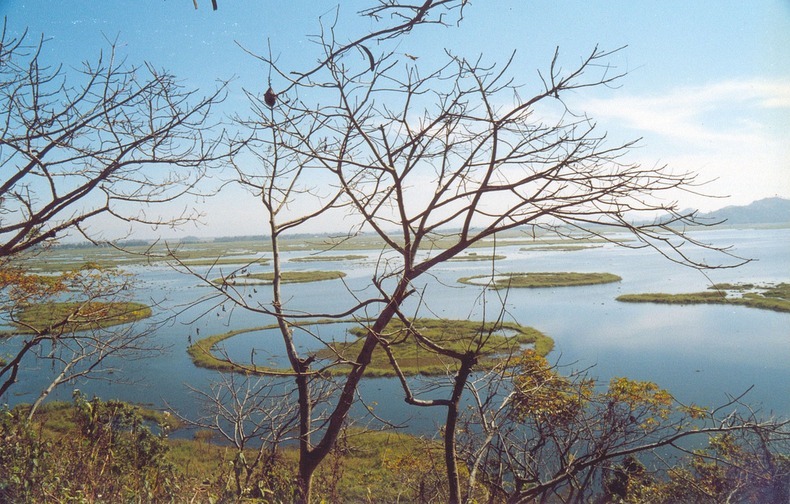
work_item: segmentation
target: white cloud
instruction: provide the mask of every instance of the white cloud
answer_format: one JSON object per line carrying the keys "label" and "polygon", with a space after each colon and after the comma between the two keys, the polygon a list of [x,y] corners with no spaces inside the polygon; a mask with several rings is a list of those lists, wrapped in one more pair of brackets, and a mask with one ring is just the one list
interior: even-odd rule
{"label": "white cloud", "polygon": [[689,86],[674,88],[663,93],[637,96],[622,95],[607,99],[590,99],[579,106],[615,136],[643,137],[643,148],[634,151],[635,160],[645,165],[668,164],[677,171],[693,171],[699,173],[700,180],[716,179],[704,190],[709,193],[732,196],[730,201],[689,199],[692,206],[717,208],[723,204],[740,204],[771,196],[790,197],[790,143],[787,138],[790,127],[790,80],[769,80],[754,79],[724,81],[701,86]]}
{"label": "white cloud", "polygon": [[[622,121],[622,125],[648,133],[654,133],[689,143],[698,143],[728,141],[751,141],[761,135],[760,127],[765,121],[760,119],[779,110],[790,108],[790,81],[749,80],[745,81],[726,81],[707,85],[677,88],[658,95],[636,96],[622,96],[609,99],[595,99],[584,102],[583,108],[595,118]],[[787,126],[790,121],[785,117]]]}

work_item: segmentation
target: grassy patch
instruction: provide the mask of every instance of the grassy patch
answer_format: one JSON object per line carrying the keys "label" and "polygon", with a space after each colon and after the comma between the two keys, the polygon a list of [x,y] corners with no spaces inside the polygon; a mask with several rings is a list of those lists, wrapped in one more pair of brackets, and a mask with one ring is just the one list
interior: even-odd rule
{"label": "grassy patch", "polygon": [[224,257],[222,258],[212,258],[190,259],[184,259],[183,263],[188,266],[205,266],[244,265],[269,265],[269,258],[260,258],[254,259],[241,257],[237,258],[229,257]]}
{"label": "grassy patch", "polygon": [[576,251],[594,248],[600,248],[600,245],[538,245],[536,246],[523,247],[519,250],[522,251]]}
{"label": "grassy patch", "polygon": [[[44,429],[54,432],[63,433],[67,433],[76,427],[73,416],[74,406],[73,402],[59,401],[50,401],[43,404],[38,408],[34,415],[35,419],[39,422]],[[134,411],[145,421],[162,426],[167,426],[168,431],[173,431],[182,428],[183,425],[176,416],[168,412],[151,409],[140,405],[130,404]],[[26,408],[28,405],[21,405],[20,408]]]}
{"label": "grassy patch", "polygon": [[[460,278],[458,282],[471,285],[486,285],[490,288],[500,289],[507,288],[536,288],[557,287],[590,285],[617,282],[621,281],[621,277],[608,273],[547,272],[537,273],[506,273],[492,277],[488,275],[481,275]],[[491,284],[485,284],[479,280],[488,280]]]}
{"label": "grassy patch", "polygon": [[[489,368],[501,362],[502,358],[519,352],[522,345],[533,345],[538,353],[545,356],[553,347],[553,340],[535,329],[512,323],[506,323],[494,331],[492,325],[473,321],[459,320],[419,319],[414,322],[414,328],[425,337],[447,349],[457,352],[477,351],[482,357],[479,363],[479,368]],[[412,332],[399,323],[392,323],[388,328],[387,339],[394,342],[391,347],[402,371],[407,375],[440,375],[456,367],[457,362],[451,358],[440,355],[425,348],[417,341]],[[343,358],[353,360],[363,343],[366,332],[365,328],[359,327],[349,331],[360,338],[356,341],[347,343],[333,343],[330,348],[319,350],[316,355],[319,359],[334,360],[338,354]],[[366,372],[367,376],[395,376],[385,351],[379,347],[374,351],[372,360]],[[350,370],[346,365],[332,368],[331,373],[343,374]]]}
{"label": "grassy patch", "polygon": [[143,304],[131,302],[93,302],[89,303],[67,302],[52,302],[30,305],[24,308],[17,316],[18,322],[14,322],[16,334],[28,334],[44,330],[67,319],[70,321],[64,326],[64,331],[74,331],[104,328],[140,320],[152,316],[151,308]]}
{"label": "grassy patch", "polygon": [[[333,450],[314,476],[315,502],[427,502],[445,494],[444,481],[443,449],[441,442],[403,433],[349,428],[344,431]],[[192,439],[163,439],[166,451],[161,454],[165,462],[174,465],[171,475],[176,484],[168,496],[174,502],[286,502],[292,495],[294,478],[298,465],[298,448],[292,445],[281,445],[272,459],[273,466],[266,470],[260,466],[251,481],[252,489],[259,485],[267,491],[265,500],[252,494],[238,500],[233,494],[233,465],[237,452],[232,446],[215,444],[218,435],[203,435],[213,431],[198,431]],[[61,460],[73,455],[71,439],[87,441],[75,420],[73,403],[52,402],[42,405],[34,417],[33,430],[46,441],[44,457]],[[132,405],[143,417],[163,414]],[[247,461],[254,461],[258,453],[254,447],[243,452]],[[123,427],[113,434],[117,437],[129,436],[129,427]],[[60,489],[60,485],[73,484],[74,480],[49,482]],[[6,442],[19,444],[20,440],[12,438]],[[101,455],[105,455],[100,448],[93,448]],[[86,459],[85,463],[101,461]],[[268,451],[263,457],[273,457]],[[136,471],[134,465],[126,470]],[[369,405],[375,410],[375,402]]]}
{"label": "grassy patch", "polygon": [[[374,431],[359,429],[348,429],[338,441],[338,445],[316,472],[313,484],[317,502],[428,502],[428,494],[435,496],[444,479],[443,450],[440,442],[402,433]],[[170,440],[167,459],[176,465],[179,474],[194,482],[201,482],[205,488],[218,490],[231,481],[231,472],[234,450],[227,446],[219,446],[198,438],[191,440]],[[277,473],[286,479],[283,486],[290,486],[298,465],[298,451],[296,447],[284,446],[277,451]],[[254,460],[256,453],[251,449],[246,452],[246,460]],[[289,497],[292,490],[280,491]],[[254,502],[243,498],[240,502]]]}
{"label": "grassy patch", "polygon": [[367,256],[359,255],[315,255],[313,256],[309,256],[293,258],[290,259],[291,262],[315,262],[346,261],[351,261],[367,259]]}
{"label": "grassy patch", "polygon": [[[282,272],[281,277],[281,283],[304,283],[331,280],[345,277],[346,273],[338,271],[295,271],[293,272]],[[217,284],[240,285],[268,285],[272,283],[274,278],[274,273],[268,272],[266,273],[250,273],[240,276],[236,275],[224,279],[220,278],[212,280]]]}
{"label": "grassy patch", "polygon": [[784,312],[790,312],[790,284],[786,283],[760,285],[749,283],[741,284],[718,284],[711,286],[709,291],[694,293],[673,294],[657,293],[629,294],[617,297],[617,301],[630,302],[643,302],[667,304],[718,304],[735,305]]}
{"label": "grassy patch", "polygon": [[268,330],[278,328],[277,324],[272,325],[250,328],[236,330],[210,336],[198,340],[187,348],[187,352],[196,366],[214,370],[234,372],[253,373],[267,371],[277,371],[262,367],[245,366],[240,364],[228,362],[227,360],[217,358],[212,352],[219,343],[234,336],[250,332]]}
{"label": "grassy patch", "polygon": [[623,302],[642,302],[664,304],[679,304],[684,305],[688,304],[717,303],[727,303],[726,294],[718,292],[699,292],[697,293],[669,294],[663,293],[651,293],[629,294],[618,296],[616,299]]}
{"label": "grassy patch", "polygon": [[503,255],[493,255],[479,254],[472,252],[467,254],[454,257],[448,260],[454,262],[477,261],[493,261],[502,260],[507,257]]}
{"label": "grassy patch", "polygon": [[[517,353],[523,345],[532,345],[540,355],[547,355],[553,348],[553,340],[536,329],[512,323],[502,324],[501,329],[489,334],[492,328],[490,324],[483,326],[480,322],[451,320],[420,319],[415,322],[415,327],[426,337],[447,348],[461,353],[478,348],[483,357],[478,365],[482,368],[488,368],[500,362],[503,357]],[[400,323],[393,323],[388,330],[388,338],[399,341],[392,346],[403,372],[408,375],[440,375],[457,365],[453,359],[438,355],[420,346],[414,337]],[[275,329],[277,325],[236,330],[210,336],[197,341],[187,350],[196,366],[223,371],[254,374],[259,373],[290,373],[290,370],[233,363],[215,356],[214,351],[219,343],[242,333]],[[318,359],[333,361],[339,356],[353,359],[361,346],[366,332],[362,326],[349,331],[360,338],[355,341],[347,343],[333,343],[330,348],[320,350],[315,354]],[[380,347],[374,351],[373,359],[366,372],[366,376],[373,377],[395,376],[385,352]],[[350,370],[346,365],[331,367],[329,373],[344,374]],[[340,321],[328,321],[319,323],[340,323]]]}

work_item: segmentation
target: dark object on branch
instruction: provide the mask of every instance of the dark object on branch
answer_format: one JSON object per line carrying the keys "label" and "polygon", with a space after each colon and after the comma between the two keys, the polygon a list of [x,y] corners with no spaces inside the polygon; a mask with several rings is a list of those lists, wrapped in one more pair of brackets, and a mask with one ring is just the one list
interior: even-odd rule
{"label": "dark object on branch", "polygon": [[373,55],[371,51],[365,46],[360,44],[360,48],[365,52],[369,60],[370,64],[370,70],[374,72],[375,66],[375,60]]}
{"label": "dark object on branch", "polygon": [[[217,2],[216,0],[212,0],[212,7],[215,12],[218,9]],[[196,11],[199,8],[197,0],[193,0],[193,4]]]}
{"label": "dark object on branch", "polygon": [[273,107],[276,103],[276,99],[277,95],[274,92],[270,86],[265,93],[264,96],[264,100],[266,104],[270,107]]}

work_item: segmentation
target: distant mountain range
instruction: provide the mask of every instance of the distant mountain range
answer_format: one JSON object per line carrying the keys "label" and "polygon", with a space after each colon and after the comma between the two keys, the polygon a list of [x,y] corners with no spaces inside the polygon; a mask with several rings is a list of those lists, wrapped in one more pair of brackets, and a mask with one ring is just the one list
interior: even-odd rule
{"label": "distant mountain range", "polygon": [[729,206],[707,213],[697,215],[701,219],[715,221],[727,221],[722,224],[728,225],[777,224],[787,223],[790,224],[790,199],[786,199],[775,197],[756,201],[748,205],[742,206]]}

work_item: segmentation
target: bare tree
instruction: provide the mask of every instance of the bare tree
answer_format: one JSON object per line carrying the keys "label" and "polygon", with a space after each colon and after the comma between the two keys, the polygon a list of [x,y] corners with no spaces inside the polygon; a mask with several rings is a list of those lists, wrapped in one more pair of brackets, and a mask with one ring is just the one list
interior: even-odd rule
{"label": "bare tree", "polygon": [[[448,374],[450,378],[449,397],[424,399],[420,397],[409,383],[399,364],[393,349],[399,343],[391,338],[382,338],[381,347],[386,353],[404,391],[405,403],[420,407],[442,407],[446,409],[445,420],[442,431],[444,450],[444,459],[448,491],[448,502],[462,502],[461,479],[459,465],[457,434],[462,417],[461,413],[462,397],[468,387],[473,371],[478,370],[478,364],[486,353],[485,348],[492,335],[503,330],[502,321],[507,312],[504,308],[504,299],[500,298],[503,308],[499,310],[496,320],[488,324],[484,321],[480,325],[479,333],[475,336],[469,337],[463,351],[458,351],[432,339],[424,334],[417,323],[400,312],[399,319],[408,328],[408,332],[422,348],[442,356],[456,365],[448,367]],[[496,357],[501,361],[494,369],[509,369],[513,351],[512,347],[508,352],[502,352]],[[485,298],[482,306],[486,307]],[[436,392],[431,388],[430,393]]]}
{"label": "bare tree", "polygon": [[43,387],[29,412],[31,418],[44,399],[59,385],[83,379],[120,379],[113,374],[120,359],[129,360],[145,357],[163,351],[162,347],[152,343],[150,336],[159,325],[137,321],[152,315],[149,306],[131,302],[133,295],[131,276],[111,271],[88,269],[46,277],[6,268],[0,270],[0,306],[3,324],[11,327],[0,335],[5,339],[4,349],[11,356],[0,365],[0,396],[4,395],[13,385],[33,375],[44,376],[51,372],[50,383]]}
{"label": "bare tree", "polygon": [[[26,33],[12,37],[4,25],[0,42],[0,295],[3,322],[16,325],[4,346],[11,351],[11,358],[0,367],[0,395],[19,380],[20,369],[47,362],[56,371],[52,382],[42,392],[32,410],[59,384],[90,375],[105,376],[112,367],[109,357],[129,359],[159,349],[147,339],[154,328],[114,324],[128,315],[117,310],[131,300],[132,284],[127,276],[109,271],[78,270],[51,277],[30,274],[27,261],[34,254],[68,235],[80,235],[95,243],[103,239],[99,232],[91,232],[90,222],[97,217],[115,219],[120,224],[140,223],[156,226],[174,226],[196,219],[197,212],[184,208],[162,217],[157,213],[184,195],[198,194],[198,181],[227,154],[227,136],[217,124],[208,123],[210,111],[225,95],[224,83],[205,98],[181,87],[174,76],[151,65],[131,66],[117,58],[114,47],[78,68],[47,65],[42,55],[45,39],[34,40]],[[27,323],[17,316],[35,304],[56,303],[65,311],[48,319],[45,327]]]}
{"label": "bare tree", "polygon": [[[622,75],[607,65],[613,53],[596,48],[570,68],[555,52],[545,73],[532,83],[532,93],[509,77],[511,59],[500,66],[447,53],[446,64],[433,70],[419,69],[385,44],[423,22],[429,12],[454,3],[428,1],[420,9],[387,1],[365,13],[376,16],[387,13],[404,23],[340,45],[332,23],[323,26],[317,42],[323,56],[314,68],[296,73],[279,67],[274,56],[258,56],[282,82],[281,91],[249,92],[255,118],[245,122],[255,131],[252,155],[235,159],[240,182],[259,197],[269,220],[274,272],[270,302],[251,297],[248,289],[225,282],[213,283],[216,298],[276,318],[299,393],[300,419],[300,460],[296,501],[309,502],[311,476],[337,440],[375,351],[394,345],[387,327],[397,318],[407,326],[419,313],[403,311],[407,300],[423,293],[424,279],[434,268],[480,242],[508,230],[610,238],[603,230],[625,230],[637,236],[638,242],[616,242],[629,247],[652,247],[669,259],[698,269],[725,266],[707,263],[686,252],[688,243],[726,255],[726,250],[698,242],[685,231],[696,223],[694,213],[680,213],[673,198],[676,191],[696,190],[695,175],[628,163],[624,157],[635,142],[610,144],[591,119],[566,107],[563,96],[586,88],[613,86]],[[372,232],[382,243],[381,258],[372,281],[373,295],[348,292],[349,308],[326,314],[301,307],[281,293],[282,268],[278,240],[318,220],[344,214],[351,220],[343,239],[361,231]],[[354,316],[367,330],[355,355],[339,358],[337,362],[350,366],[327,422],[319,430],[313,429],[307,379],[327,366],[297,352],[292,330],[306,319],[325,318],[342,319]],[[438,343],[422,337],[421,345],[461,362],[450,399],[435,402],[449,407],[448,424],[453,424],[458,401],[476,361],[476,350],[450,354]],[[461,499],[456,469],[449,469],[450,480],[455,475],[453,502]],[[448,466],[454,466],[454,440],[448,439]],[[366,44],[371,40],[379,42],[377,55]],[[407,390],[407,401],[417,403]]]}
{"label": "bare tree", "polygon": [[[112,216],[122,222],[135,222],[153,225],[175,225],[194,219],[197,213],[185,210],[175,215],[163,217],[150,213],[156,206],[197,191],[196,185],[208,168],[228,153],[220,147],[226,144],[223,133],[216,134],[216,125],[207,122],[213,106],[224,98],[224,84],[205,98],[181,88],[174,76],[149,64],[135,67],[118,60],[113,46],[93,62],[86,61],[78,70],[49,66],[40,58],[44,42],[28,43],[29,36],[11,37],[4,28],[0,41],[0,147],[0,256],[3,260],[73,232],[80,233],[90,240],[98,238],[87,231],[90,219],[102,215]],[[212,138],[203,133],[213,129]]]}
{"label": "bare tree", "polygon": [[[203,413],[200,419],[182,418],[188,425],[218,433],[222,440],[235,448],[236,454],[233,463],[233,475],[237,498],[251,495],[251,482],[259,471],[263,483],[271,487],[274,470],[279,462],[279,449],[284,442],[294,439],[294,431],[299,417],[290,383],[281,378],[257,377],[232,373],[225,375],[207,391],[192,389],[193,393],[202,404]],[[257,447],[255,458],[248,459],[244,452]]]}

